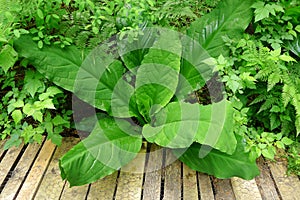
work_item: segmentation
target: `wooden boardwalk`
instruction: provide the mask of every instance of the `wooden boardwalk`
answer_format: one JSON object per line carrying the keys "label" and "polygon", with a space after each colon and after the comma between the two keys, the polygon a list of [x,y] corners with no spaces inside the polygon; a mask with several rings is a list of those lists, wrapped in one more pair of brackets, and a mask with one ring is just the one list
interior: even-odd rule
{"label": "wooden boardwalk", "polygon": [[[69,149],[78,142],[78,139],[70,138],[64,138],[63,145],[58,148],[49,141],[44,141],[43,145],[32,144],[25,146],[23,145],[18,148],[13,148],[7,151],[3,151],[3,143],[0,142],[0,200],[7,200],[15,199],[20,200],[41,199],[50,200],[62,199],[69,200],[107,200],[111,199],[124,200],[157,200],[155,199],[174,200],[180,199],[193,200],[199,199],[208,200],[213,199],[220,200],[243,199],[250,200],[257,200],[261,199],[272,200],[300,200],[300,182],[298,176],[290,176],[288,177],[284,174],[286,169],[284,164],[280,162],[276,163],[266,162],[262,160],[258,162],[261,172],[260,176],[250,181],[246,181],[236,178],[221,180],[191,170],[179,161],[172,162],[161,170],[151,171],[151,169],[159,168],[169,161],[173,159],[171,155],[168,151],[157,151],[155,146],[151,148],[152,154],[146,154],[146,148],[144,148],[136,159],[119,171],[92,184],[83,186],[70,188],[67,182],[61,180],[58,165],[58,159]],[[130,171],[138,171],[141,173],[130,173]]]}

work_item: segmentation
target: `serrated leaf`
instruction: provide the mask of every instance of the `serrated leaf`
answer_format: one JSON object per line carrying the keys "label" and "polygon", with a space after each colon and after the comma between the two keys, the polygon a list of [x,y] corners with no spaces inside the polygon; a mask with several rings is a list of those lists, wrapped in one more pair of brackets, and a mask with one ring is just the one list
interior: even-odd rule
{"label": "serrated leaf", "polygon": [[287,137],[283,137],[281,140],[282,143],[286,145],[291,145],[294,141],[290,139]]}
{"label": "serrated leaf", "polygon": [[142,144],[142,139],[139,135],[141,131],[139,129],[135,130],[130,123],[124,120],[115,121],[111,118],[107,118],[99,121],[90,135],[74,147],[60,159],[59,163],[62,178],[68,180],[71,186],[87,184],[95,181],[98,179],[110,174],[119,169],[130,161],[136,156],[140,149]]}
{"label": "serrated leaf", "polygon": [[66,120],[64,119],[60,116],[60,115],[56,115],[52,120],[54,126],[62,125],[70,123]]}
{"label": "serrated leaf", "polygon": [[297,62],[295,59],[290,56],[286,55],[281,55],[280,54],[279,59],[287,62]]}
{"label": "serrated leaf", "polygon": [[192,104],[176,102],[168,104],[165,108],[155,115],[151,125],[148,124],[143,127],[143,135],[149,142],[153,142],[161,146],[172,148],[183,148],[188,147],[195,141],[202,144],[209,145],[223,152],[230,154],[235,151],[236,141],[235,137],[232,131],[233,123],[233,111],[230,104],[224,100],[223,102],[205,106],[197,104]]}
{"label": "serrated leaf", "polygon": [[24,83],[24,89],[32,96],[30,97],[34,97],[34,96],[39,89],[43,89],[45,86],[43,82],[40,79],[42,76],[36,72],[30,71],[32,70],[27,70],[25,74]]}
{"label": "serrated leaf", "polygon": [[25,105],[22,110],[24,114],[25,113],[27,116],[31,116],[35,111],[32,107],[32,105],[28,103],[26,104]]}
{"label": "serrated leaf", "polygon": [[18,54],[11,45],[5,45],[2,49],[0,53],[0,67],[4,70],[5,74],[11,67],[13,67],[18,58]]}
{"label": "serrated leaf", "polygon": [[32,115],[32,116],[34,119],[35,120],[36,120],[42,123],[43,121],[43,115],[41,111],[35,111]]}
{"label": "serrated leaf", "polygon": [[251,161],[249,158],[249,154],[244,152],[244,146],[242,143],[242,139],[237,135],[238,141],[237,150],[231,155],[226,154],[215,149],[212,149],[209,147],[195,143],[187,149],[181,149],[173,150],[174,154],[181,157],[178,158],[192,169],[201,172],[209,174],[222,179],[230,178],[235,176],[240,177],[244,179],[250,180],[259,174],[259,170],[256,165],[255,160]]}
{"label": "serrated leaf", "polygon": [[60,134],[56,134],[52,132],[47,134],[47,139],[51,139],[52,143],[58,146],[60,146],[62,144],[62,140],[63,138]]}
{"label": "serrated leaf", "polygon": [[11,115],[15,123],[17,124],[23,119],[22,112],[19,110],[14,110]]}

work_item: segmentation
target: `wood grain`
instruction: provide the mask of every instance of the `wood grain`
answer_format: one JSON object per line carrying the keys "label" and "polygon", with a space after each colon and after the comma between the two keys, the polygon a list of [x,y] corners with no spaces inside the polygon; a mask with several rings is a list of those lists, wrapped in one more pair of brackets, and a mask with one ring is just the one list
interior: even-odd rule
{"label": "wood grain", "polygon": [[141,199],[143,180],[143,175],[145,164],[146,153],[146,149],[142,147],[142,149],[135,159],[125,166],[121,168],[120,175],[118,180],[116,196],[115,199],[118,200],[132,200]]}
{"label": "wood grain", "polygon": [[181,198],[181,187],[182,183],[181,174],[181,162],[180,162],[177,160],[176,159],[172,153],[170,149],[166,150],[166,163],[170,163],[172,162],[173,163],[165,167],[164,171],[163,169],[164,185],[164,195],[163,199],[166,200],[172,199],[173,200],[180,200]]}
{"label": "wood grain", "polygon": [[212,188],[212,184],[210,180],[210,177],[207,175],[202,173],[198,173],[198,178],[199,190],[201,199],[213,200],[214,198],[214,196]]}
{"label": "wood grain", "polygon": [[283,200],[296,200],[300,199],[299,193],[300,189],[300,182],[298,177],[293,175],[289,176],[286,175],[286,170],[287,170],[286,166],[283,162],[279,161],[275,163],[273,162],[268,162],[269,166],[275,182],[279,190],[281,196]]}
{"label": "wood grain", "polygon": [[268,166],[265,162],[263,158],[261,158],[263,157],[259,158],[257,163],[260,171],[260,175],[255,178],[259,189],[263,200],[278,200],[280,199],[276,190],[275,184],[270,173],[269,167]]}
{"label": "wood grain", "polygon": [[37,190],[41,180],[47,168],[53,153],[56,147],[50,140],[47,140],[44,144],[36,160],[27,177],[16,199],[19,200],[24,200],[33,199],[34,196]]}
{"label": "wood grain", "polygon": [[197,180],[197,176],[196,171],[195,171],[191,169],[187,166],[184,163],[183,166],[183,199],[198,199],[198,193]]}
{"label": "wood grain", "polygon": [[4,200],[8,200],[13,199],[21,185],[25,178],[26,174],[30,169],[30,167],[34,161],[35,157],[35,156],[40,148],[40,144],[34,143],[33,144],[29,144],[24,153],[20,159],[17,165],[12,173],[12,177],[9,179],[1,193],[0,198],[0,199]]}
{"label": "wood grain", "polygon": [[8,150],[0,164],[0,184],[2,184],[8,174],[10,170],[17,158],[23,147],[23,144],[22,144],[18,147],[13,147]]}
{"label": "wood grain", "polygon": [[49,166],[46,171],[35,197],[35,199],[43,200],[52,199],[59,199],[60,196],[62,192],[65,183],[66,182],[61,179],[59,165],[58,166],[59,158],[63,155],[76,144],[79,142],[79,139],[72,138],[68,137],[64,138],[63,137],[62,145],[55,150],[53,157],[50,162]]}
{"label": "wood grain", "polygon": [[244,180],[240,178],[236,177],[232,178],[231,177],[231,182],[234,193],[237,200],[245,200],[243,199],[252,200],[262,200],[262,198],[257,185],[255,181],[255,179],[249,180]]}
{"label": "wood grain", "polygon": [[145,181],[143,187],[143,200],[147,200],[160,199],[161,184],[162,166],[163,153],[162,152],[163,150],[158,146],[154,144],[152,144],[150,150],[145,177]]}

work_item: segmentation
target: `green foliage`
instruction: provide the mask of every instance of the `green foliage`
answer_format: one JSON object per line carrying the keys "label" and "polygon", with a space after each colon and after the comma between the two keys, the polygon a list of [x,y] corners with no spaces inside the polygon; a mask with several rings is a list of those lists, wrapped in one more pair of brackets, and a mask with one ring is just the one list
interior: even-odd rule
{"label": "green foliage", "polygon": [[[225,85],[226,94],[232,101],[234,106],[242,112],[234,116],[240,126],[234,127],[235,132],[247,138],[246,149],[250,154],[250,159],[253,160],[261,155],[272,160],[276,154],[276,149],[280,148],[288,151],[292,151],[293,141],[297,141],[300,129],[299,122],[299,85],[300,81],[298,40],[299,36],[299,11],[299,1],[257,1],[253,6],[255,18],[248,28],[242,39],[237,40],[226,36],[222,38],[230,50],[230,53],[226,55],[220,55],[216,60],[217,65],[214,70],[220,75],[220,79]],[[289,156],[289,162],[296,163],[297,156]]]}
{"label": "green foliage", "polygon": [[[1,139],[9,138],[5,144],[4,149],[7,149],[13,146],[18,146],[23,140],[25,144],[30,143],[35,142],[42,143],[42,136],[46,131],[48,134],[48,139],[51,139],[53,143],[60,145],[62,137],[60,134],[65,128],[70,128],[70,112],[62,109],[62,106],[66,100],[61,90],[54,86],[49,87],[49,83],[44,83],[44,77],[39,73],[33,70],[15,66],[15,70],[10,70],[5,73],[0,67],[0,75],[1,91],[0,96],[1,100],[0,107],[2,111],[0,117],[1,121],[0,125],[1,135],[0,133]],[[60,109],[60,111],[55,111],[56,107]]]}
{"label": "green foliage", "polygon": [[[204,52],[200,58],[194,53],[205,51],[198,43],[200,38],[195,37],[191,39],[186,38],[182,39],[176,32],[164,29],[144,29],[137,37],[143,40],[136,43],[132,39],[132,29],[126,34],[121,31],[116,39],[125,39],[128,43],[117,40],[97,47],[82,61],[85,56],[82,52],[73,46],[67,47],[63,50],[59,49],[53,45],[38,49],[30,37],[22,36],[14,43],[19,54],[32,64],[43,74],[56,84],[72,92],[78,97],[106,113],[97,120],[91,134],[61,158],[60,163],[63,178],[68,180],[72,186],[86,184],[110,174],[133,159],[141,148],[142,136],[149,142],[153,142],[164,147],[179,148],[187,147],[187,152],[192,152],[193,163],[198,164],[199,154],[194,153],[192,144],[200,144],[209,146],[212,150],[208,155],[206,162],[210,162],[216,170],[212,172],[208,172],[206,167],[196,169],[221,177],[239,176],[246,179],[251,179],[259,173],[254,161],[250,161],[244,151],[236,148],[238,141],[240,146],[242,141],[236,139],[236,134],[232,131],[234,112],[231,103],[225,100],[209,105],[192,104],[184,102],[184,98],[199,88],[196,84],[186,88],[192,80],[203,80],[203,74],[196,70],[202,66],[211,73],[204,74],[204,80],[208,80],[212,76],[210,63],[211,57]],[[251,19],[252,15],[250,11],[251,1],[247,1],[242,4],[235,0],[226,0],[225,3],[220,4],[217,9],[218,16],[212,15],[198,19],[192,26],[204,28],[205,22],[215,22],[214,29],[207,37],[201,39],[200,43],[211,53],[215,44],[218,48],[224,43],[220,33],[225,32],[231,37],[241,36]],[[183,73],[183,57],[195,67],[192,76],[188,73]],[[122,20],[122,27],[117,30],[125,30],[129,23],[134,28],[135,18],[131,17]],[[226,20],[219,24],[218,18],[225,15],[240,22],[237,26]],[[111,48],[120,44],[124,48],[120,57],[112,54],[119,49]],[[235,166],[242,163],[248,166],[248,170],[237,172]],[[226,173],[220,171],[225,160],[231,160]],[[138,44],[141,51],[131,52],[131,43]],[[135,5],[133,11],[140,12],[139,7],[132,1],[122,7]],[[179,82],[180,72],[185,78],[188,83]],[[188,50],[183,48],[192,43],[196,45]],[[130,60],[133,55],[139,55],[138,59]],[[188,32],[193,36],[194,28]],[[148,38],[143,39],[143,33]],[[192,161],[186,161],[190,166]],[[127,13],[129,17],[133,13]]]}

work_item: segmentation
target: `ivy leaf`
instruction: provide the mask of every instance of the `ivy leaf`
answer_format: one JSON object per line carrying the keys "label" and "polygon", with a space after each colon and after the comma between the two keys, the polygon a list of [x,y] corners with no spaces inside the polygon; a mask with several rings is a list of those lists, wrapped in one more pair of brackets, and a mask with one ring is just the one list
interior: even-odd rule
{"label": "ivy leaf", "polygon": [[11,45],[5,45],[2,49],[0,53],[0,65],[6,74],[11,67],[13,67],[18,58],[18,54]]}
{"label": "ivy leaf", "polygon": [[142,144],[142,139],[139,134],[141,130],[137,127],[133,127],[131,124],[124,120],[115,120],[112,118],[102,118],[98,123],[88,137],[75,146],[60,159],[59,163],[62,178],[69,180],[70,186],[83,185],[96,181],[98,179],[110,174],[119,169],[130,161],[136,156],[140,149]]}
{"label": "ivy leaf", "polygon": [[17,124],[23,119],[22,112],[19,110],[14,110],[11,115],[15,123]]}

